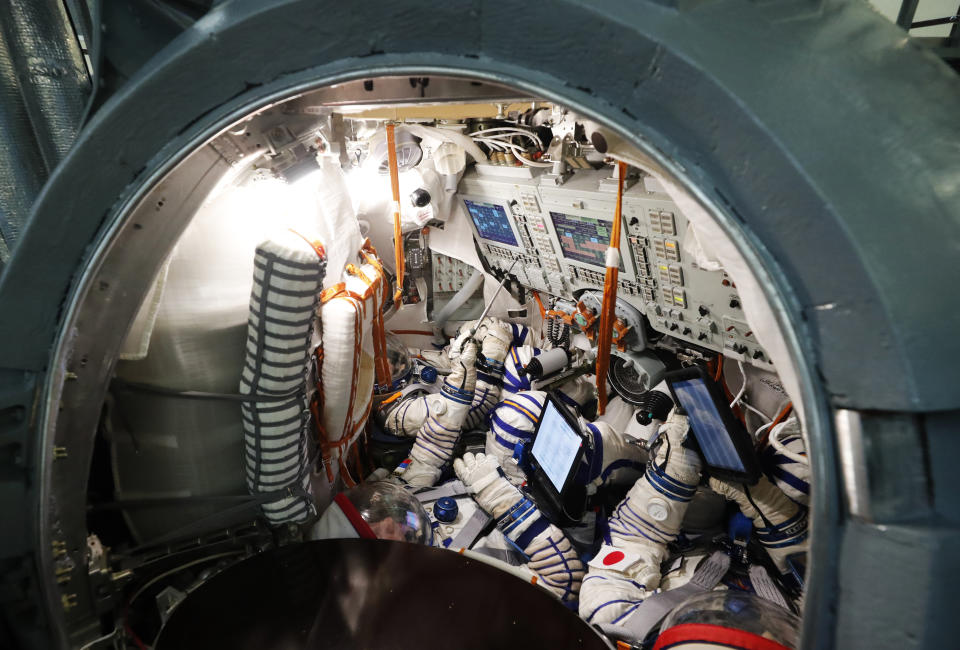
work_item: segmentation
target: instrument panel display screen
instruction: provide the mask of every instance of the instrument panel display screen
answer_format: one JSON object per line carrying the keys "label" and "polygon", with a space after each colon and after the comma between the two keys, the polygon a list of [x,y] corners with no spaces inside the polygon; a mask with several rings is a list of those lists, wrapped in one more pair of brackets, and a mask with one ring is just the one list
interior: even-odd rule
{"label": "instrument panel display screen", "polygon": [[518,246],[517,240],[505,211],[501,205],[464,199],[463,201],[476,227],[478,233],[481,238],[512,246]]}
{"label": "instrument panel display screen", "polygon": [[[605,267],[605,256],[610,240],[612,223],[594,218],[566,214],[551,211],[550,215],[565,258],[600,267]],[[623,270],[622,258],[619,270]]]}

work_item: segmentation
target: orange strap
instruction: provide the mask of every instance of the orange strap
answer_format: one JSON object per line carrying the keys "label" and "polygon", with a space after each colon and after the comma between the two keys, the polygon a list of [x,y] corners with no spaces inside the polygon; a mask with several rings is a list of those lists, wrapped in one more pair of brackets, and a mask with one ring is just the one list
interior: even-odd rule
{"label": "orange strap", "polygon": [[[612,331],[614,322],[619,270],[617,265],[606,267],[601,314],[599,326],[596,366],[596,385],[598,393],[598,415],[603,415],[607,404],[606,383],[606,377],[609,366]],[[618,160],[618,184],[616,205],[610,241],[610,248],[614,248],[619,252],[624,182],[627,166],[624,162]]]}
{"label": "orange strap", "polygon": [[756,446],[759,448],[763,447],[767,442],[771,430],[786,418],[793,408],[792,402],[789,402],[774,419],[758,441]]}
{"label": "orange strap", "polygon": [[407,335],[426,336],[433,337],[434,333],[430,331],[423,330],[418,330],[398,329],[389,331],[393,334],[402,335]]}
{"label": "orange strap", "polygon": [[724,358],[722,354],[717,356],[716,367],[716,372],[714,376],[714,381],[719,382],[722,376],[723,370]]}
{"label": "orange strap", "polygon": [[288,229],[293,233],[300,237],[311,246],[316,253],[320,259],[326,259],[325,250],[323,244],[318,240],[311,240],[299,232],[292,229]]}
{"label": "orange strap", "polygon": [[546,311],[543,303],[538,292],[535,289],[532,293],[538,306],[539,312],[542,319],[546,319]]}
{"label": "orange strap", "polygon": [[397,289],[393,301],[399,306],[404,282],[404,256],[401,223],[399,178],[395,137],[395,125],[391,123],[386,126],[389,169],[393,201],[394,233],[394,247],[397,285]]}

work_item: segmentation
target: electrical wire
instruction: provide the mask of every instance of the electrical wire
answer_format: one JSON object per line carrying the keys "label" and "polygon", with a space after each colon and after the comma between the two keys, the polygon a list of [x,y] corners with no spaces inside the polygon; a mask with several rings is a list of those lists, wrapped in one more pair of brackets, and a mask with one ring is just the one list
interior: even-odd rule
{"label": "electrical wire", "polygon": [[736,395],[730,405],[731,410],[740,401],[744,394],[746,389],[747,380],[744,367],[742,361],[738,360],[737,362],[742,378],[742,385],[739,391]]}
{"label": "electrical wire", "polygon": [[485,129],[468,134],[469,137],[489,137],[485,134],[500,133],[504,135],[510,134],[528,137],[536,143],[541,150],[544,148],[541,139],[534,133],[518,127],[492,127],[494,128]]}
{"label": "electrical wire", "polygon": [[[771,429],[785,419],[786,417],[791,411],[793,407],[792,402],[788,402],[787,404],[772,421],[766,427],[762,427],[756,432],[759,438],[757,444],[758,447],[762,447],[767,441],[768,433],[765,431]],[[761,431],[764,431],[763,436],[760,436]]]}
{"label": "electrical wire", "polygon": [[553,167],[553,162],[543,162],[531,161],[523,156],[526,152],[523,148],[511,143],[498,140],[483,138],[474,138],[477,140],[499,151],[509,151],[524,165],[535,167]]}
{"label": "electrical wire", "polygon": [[770,421],[757,429],[754,433],[755,438],[759,440],[763,438],[760,436],[773,426],[773,421]]}
{"label": "electrical wire", "polygon": [[[525,150],[508,139],[513,137],[524,136],[529,138],[543,151],[542,141],[535,134],[513,127],[498,127],[467,134],[472,138],[498,151],[505,151],[510,150],[522,164],[534,167],[552,167],[553,163],[546,163],[528,160],[524,156]],[[491,135],[485,135],[491,132],[498,132]]]}
{"label": "electrical wire", "polygon": [[133,629],[129,622],[129,611],[132,604],[144,591],[164,578],[196,565],[213,560],[227,557],[231,557],[244,554],[244,551],[231,551],[212,555],[197,559],[164,572],[149,580],[136,591],[132,595],[126,602],[123,615],[123,625],[124,629],[131,638],[139,650],[148,650],[148,646],[140,638]]}
{"label": "electrical wire", "polygon": [[229,551],[208,556],[191,561],[168,570],[152,578],[143,585],[136,591],[133,594],[127,602],[128,607],[147,589],[162,579],[186,569],[199,564],[226,557],[231,557],[239,555],[243,555],[246,551]]}
{"label": "electrical wire", "polygon": [[761,417],[767,422],[772,422],[772,418],[771,418],[758,409],[747,403],[745,399],[741,399],[739,403],[744,407]]}
{"label": "electrical wire", "polygon": [[768,438],[770,446],[774,448],[776,452],[785,456],[793,461],[805,465],[810,464],[805,455],[799,454],[788,449],[778,438],[785,429],[785,427],[775,431],[771,430]]}

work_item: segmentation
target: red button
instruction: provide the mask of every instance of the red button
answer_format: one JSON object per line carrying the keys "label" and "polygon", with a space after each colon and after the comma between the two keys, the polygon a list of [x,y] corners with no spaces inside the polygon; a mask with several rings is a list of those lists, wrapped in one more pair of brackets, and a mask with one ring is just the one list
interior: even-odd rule
{"label": "red button", "polygon": [[617,563],[623,560],[625,556],[623,552],[617,551],[609,552],[602,561],[605,566],[609,566]]}

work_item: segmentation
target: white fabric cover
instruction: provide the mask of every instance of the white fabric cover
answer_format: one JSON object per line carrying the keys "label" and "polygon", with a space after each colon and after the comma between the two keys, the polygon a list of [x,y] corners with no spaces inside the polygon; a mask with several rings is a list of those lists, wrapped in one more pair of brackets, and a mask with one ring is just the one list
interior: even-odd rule
{"label": "white fabric cover", "polygon": [[459,478],[475,496],[476,500],[485,511],[497,520],[497,528],[509,539],[517,545],[529,559],[525,566],[539,576],[538,584],[554,593],[566,602],[576,600],[584,573],[584,567],[572,545],[560,529],[547,521],[532,502],[527,499],[508,481],[499,473],[496,457],[467,453],[463,458],[454,460],[454,470]]}
{"label": "white fabric cover", "polygon": [[264,503],[261,510],[272,525],[304,521],[314,513],[309,476],[307,445],[306,371],[315,306],[324,275],[325,261],[307,241],[292,232],[283,232],[257,247],[244,366],[240,386],[241,394],[256,396],[289,396],[281,401],[250,401],[241,404],[245,445],[245,464],[248,490],[256,496],[271,492],[291,491],[289,496]]}
{"label": "white fabric cover", "polygon": [[399,400],[388,413],[385,420],[385,427],[390,434],[399,437],[415,437],[417,433],[431,413],[437,414],[445,408],[446,402],[440,392],[428,395],[413,395]]}
{"label": "white fabric cover", "polygon": [[[336,286],[327,290],[332,296],[324,294],[320,311],[320,321],[322,354],[319,364],[322,437],[326,444],[324,455],[328,479],[335,479],[343,469],[341,461],[349,447],[362,431],[370,412],[375,379],[374,344],[374,318],[382,303],[382,287],[377,280],[381,277],[380,270],[368,261],[354,265],[348,265],[342,277],[343,289],[338,292]],[[356,482],[358,477],[344,475],[343,480],[349,485]]]}
{"label": "white fabric cover", "polygon": [[579,607],[580,615],[589,623],[619,623],[659,586],[661,575],[661,564],[667,555],[667,543],[675,540],[682,520],[700,477],[701,462],[697,452],[681,447],[688,430],[687,417],[671,413],[660,434],[662,440],[643,477],[637,481],[609,518],[609,539],[590,563],[581,591]]}
{"label": "white fabric cover", "polygon": [[359,539],[360,536],[338,503],[334,500],[328,506],[320,518],[310,529],[307,537],[311,540],[334,539]]}

